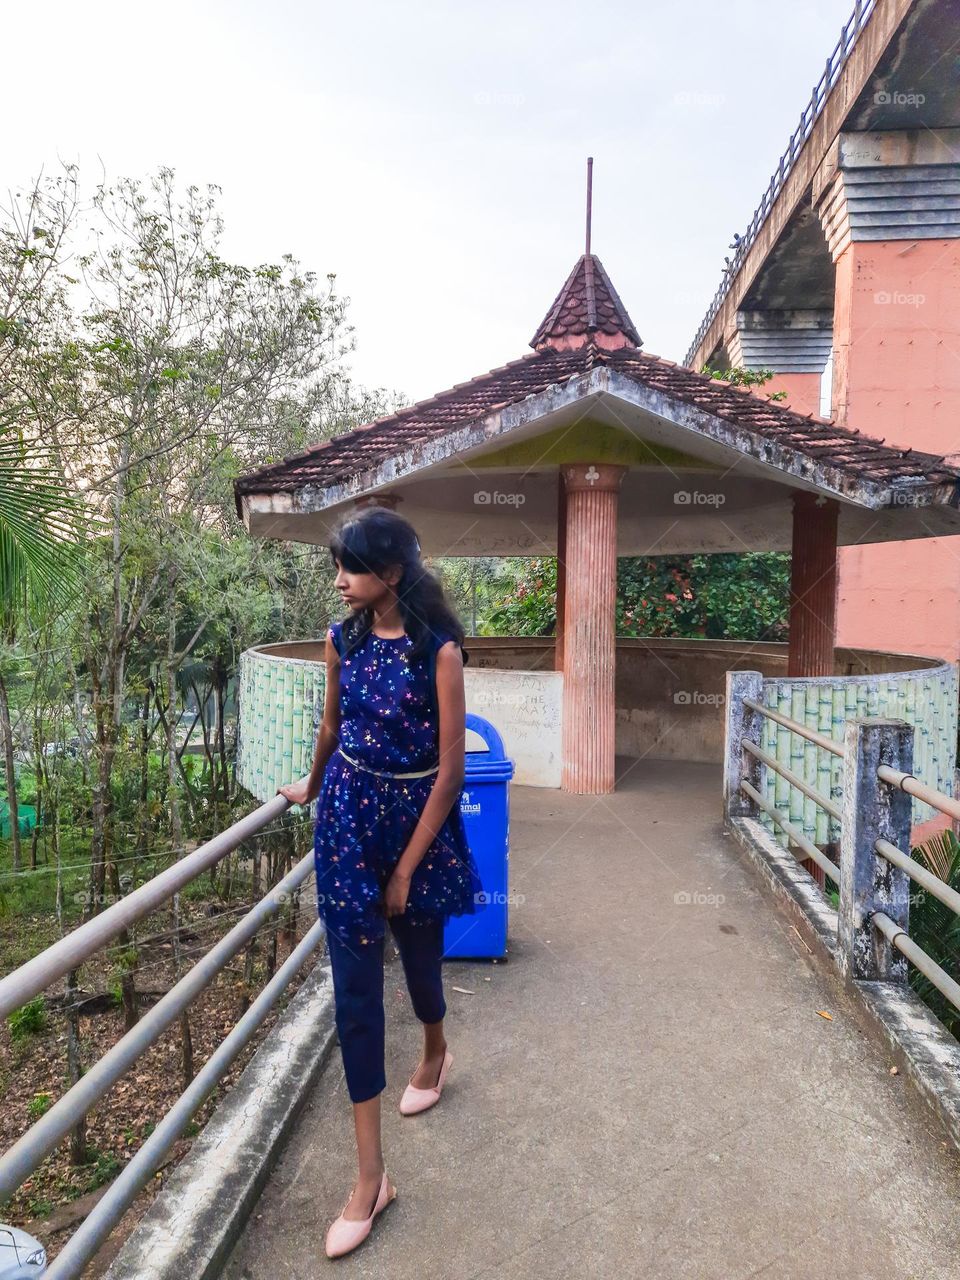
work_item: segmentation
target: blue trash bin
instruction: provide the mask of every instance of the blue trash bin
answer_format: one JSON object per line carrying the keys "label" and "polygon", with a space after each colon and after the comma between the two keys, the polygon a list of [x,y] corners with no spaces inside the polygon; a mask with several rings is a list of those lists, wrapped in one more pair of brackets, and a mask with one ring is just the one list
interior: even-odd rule
{"label": "blue trash bin", "polygon": [[467,840],[476,862],[484,892],[484,901],[475,913],[450,918],[444,928],[445,958],[505,958],[507,949],[507,911],[509,832],[509,782],[514,772],[514,763],[506,758],[502,739],[493,725],[479,716],[466,714],[466,727],[482,738],[489,750],[466,752],[464,781],[460,804]]}

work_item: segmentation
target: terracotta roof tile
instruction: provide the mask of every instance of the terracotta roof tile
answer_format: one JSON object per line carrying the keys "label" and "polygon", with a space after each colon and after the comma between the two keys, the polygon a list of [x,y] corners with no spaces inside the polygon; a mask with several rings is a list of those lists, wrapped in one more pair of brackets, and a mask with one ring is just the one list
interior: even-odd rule
{"label": "terracotta roof tile", "polygon": [[582,255],[577,262],[529,345],[536,349],[552,344],[569,343],[571,339],[580,339],[583,346],[595,334],[600,333],[639,347],[641,340],[597,255]]}
{"label": "terracotta roof tile", "polygon": [[604,351],[592,344],[572,350],[557,350],[548,346],[417,404],[322,443],[301,454],[243,476],[236,482],[236,494],[290,492],[306,486],[323,487],[344,481],[383,462],[418,441],[440,436],[602,365],[644,387],[656,389],[676,401],[699,408],[779,446],[784,446],[854,476],[880,483],[896,480],[959,481],[960,471],[945,465],[943,457],[892,446],[814,415],[801,414],[756,395],[631,347]]}
{"label": "terracotta roof tile", "polygon": [[354,429],[299,454],[239,478],[236,493],[292,491],[306,485],[326,485],[348,477],[387,458],[417,440],[452,430],[586,371],[584,351],[559,352],[549,349],[530,354],[358,429]]}

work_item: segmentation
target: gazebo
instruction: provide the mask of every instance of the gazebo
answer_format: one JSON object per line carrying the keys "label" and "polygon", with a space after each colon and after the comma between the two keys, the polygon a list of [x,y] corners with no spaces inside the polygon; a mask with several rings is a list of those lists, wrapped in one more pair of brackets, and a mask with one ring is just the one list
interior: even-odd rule
{"label": "gazebo", "polygon": [[799,413],[753,390],[723,382],[649,354],[599,258],[588,242],[521,358],[242,478],[236,484],[237,509],[251,535],[322,544],[346,510],[369,501],[390,504],[415,523],[425,554],[454,556],[557,555],[558,601],[553,667],[562,674],[561,787],[570,792],[601,795],[614,789],[616,560],[618,556],[779,550],[793,552],[787,675],[799,679],[835,676],[836,547],[960,533],[960,472],[937,456],[902,448],[810,413]]}

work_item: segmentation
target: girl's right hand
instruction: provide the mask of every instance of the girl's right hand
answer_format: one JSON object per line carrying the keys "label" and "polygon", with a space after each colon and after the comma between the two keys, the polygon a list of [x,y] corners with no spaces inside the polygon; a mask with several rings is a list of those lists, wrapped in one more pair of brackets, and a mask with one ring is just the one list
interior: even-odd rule
{"label": "girl's right hand", "polygon": [[278,794],[282,795],[294,805],[305,805],[311,802],[316,796],[313,789],[310,785],[309,779],[302,780],[289,784],[278,789]]}

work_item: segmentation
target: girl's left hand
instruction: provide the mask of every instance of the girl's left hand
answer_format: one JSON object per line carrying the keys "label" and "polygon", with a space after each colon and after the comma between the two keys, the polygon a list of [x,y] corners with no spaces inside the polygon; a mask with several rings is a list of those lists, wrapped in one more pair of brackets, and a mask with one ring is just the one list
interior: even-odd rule
{"label": "girl's left hand", "polygon": [[396,870],[392,874],[386,885],[384,902],[386,915],[403,914],[406,908],[410,886],[410,877]]}

